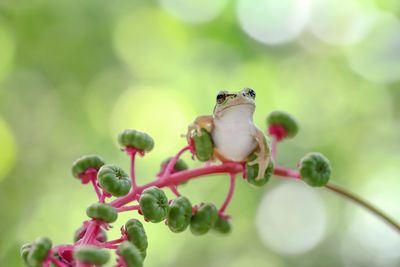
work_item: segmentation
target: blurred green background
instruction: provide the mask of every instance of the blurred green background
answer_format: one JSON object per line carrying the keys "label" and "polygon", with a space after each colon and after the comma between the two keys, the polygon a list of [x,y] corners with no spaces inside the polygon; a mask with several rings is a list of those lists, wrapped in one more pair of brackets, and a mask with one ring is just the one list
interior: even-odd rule
{"label": "blurred green background", "polygon": [[[244,87],[253,87],[257,93],[256,124],[265,129],[265,116],[274,109],[290,111],[301,121],[301,131],[296,139],[284,142],[279,146],[278,162],[293,168],[301,156],[310,151],[320,151],[329,157],[334,167],[334,181],[365,197],[400,221],[400,134],[400,2],[396,0],[205,0],[113,1],[91,0],[0,0],[0,266],[23,266],[19,256],[20,245],[42,235],[50,237],[55,244],[71,242],[74,232],[86,218],[85,208],[97,199],[90,187],[81,185],[69,172],[72,161],[83,154],[98,153],[108,161],[128,168],[128,160],[116,144],[116,133],[128,127],[148,132],[156,141],[155,149],[137,162],[139,181],[144,183],[153,179],[161,160],[179,150],[186,142],[180,136],[194,116],[212,113],[216,94],[219,89],[239,90]],[[236,194],[228,211],[233,217],[233,232],[227,237],[211,234],[196,238],[188,232],[173,235],[164,224],[146,224],[150,244],[146,266],[219,266],[233,267],[252,266],[400,266],[400,237],[395,231],[360,208],[323,189],[310,189],[302,183],[275,178],[263,188],[256,189],[239,179]],[[195,180],[181,189],[194,202],[207,201],[222,202],[228,188],[228,179],[220,176]],[[109,237],[116,237],[123,221],[138,214],[132,212],[122,215]],[[193,167],[200,165],[186,157]]]}

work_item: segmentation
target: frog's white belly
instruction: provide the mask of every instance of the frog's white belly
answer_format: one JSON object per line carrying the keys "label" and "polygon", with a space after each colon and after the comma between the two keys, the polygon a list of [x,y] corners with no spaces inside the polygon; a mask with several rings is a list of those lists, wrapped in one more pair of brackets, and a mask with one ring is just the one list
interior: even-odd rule
{"label": "frog's white belly", "polygon": [[254,137],[254,135],[256,128],[252,121],[251,117],[243,115],[247,114],[240,114],[240,116],[225,116],[225,115],[221,118],[214,118],[214,128],[212,134],[213,139],[215,146],[220,154],[229,159],[233,161],[244,161],[257,146],[257,143]]}

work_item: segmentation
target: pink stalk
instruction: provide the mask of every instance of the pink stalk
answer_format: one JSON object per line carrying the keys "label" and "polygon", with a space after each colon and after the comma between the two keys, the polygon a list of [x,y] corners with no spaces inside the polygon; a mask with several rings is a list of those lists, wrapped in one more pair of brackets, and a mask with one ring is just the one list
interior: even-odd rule
{"label": "pink stalk", "polygon": [[176,197],[180,197],[181,195],[177,189],[176,185],[172,185],[169,187],[172,192]]}
{"label": "pink stalk", "polygon": [[96,179],[91,179],[91,182],[97,195],[99,200],[101,199],[102,195],[102,194],[97,184]]}
{"label": "pink stalk", "polygon": [[69,266],[65,264],[58,260],[53,257],[52,258],[51,256],[50,261],[56,265],[56,266],[61,267],[67,267]]}
{"label": "pink stalk", "polygon": [[274,175],[285,177],[293,178],[297,179],[301,179],[300,174],[298,171],[287,168],[282,167],[278,166],[277,165],[274,169]]}
{"label": "pink stalk", "polygon": [[132,205],[134,206],[129,206],[121,207],[117,208],[117,211],[120,212],[130,211],[135,210],[139,210],[140,206],[138,205]]}
{"label": "pink stalk", "polygon": [[125,237],[121,237],[121,238],[113,240],[106,242],[100,243],[102,244],[109,245],[113,245],[118,244],[126,240],[126,239]]}
{"label": "pink stalk", "polygon": [[131,159],[131,171],[130,176],[132,185],[133,186],[131,187],[135,189],[137,187],[135,173],[135,158],[137,151],[136,149],[130,149],[128,148],[127,152]]}
{"label": "pink stalk", "polygon": [[243,167],[242,164],[234,162],[227,162],[220,165],[214,166],[202,167],[190,170],[187,170],[175,173],[172,174],[163,179],[159,179],[140,187],[137,187],[136,190],[132,190],[129,194],[123,197],[116,199],[110,203],[113,206],[118,208],[132,201],[137,199],[138,195],[145,189],[149,187],[154,186],[161,188],[166,187],[172,185],[177,185],[192,179],[196,179],[202,176],[211,174],[226,173],[231,173],[235,174],[243,171]]}
{"label": "pink stalk", "polygon": [[162,176],[161,179],[165,179],[167,176],[171,174],[177,161],[182,154],[186,151],[190,149],[190,145],[188,145],[180,150],[168,163]]}
{"label": "pink stalk", "polygon": [[223,215],[225,210],[229,204],[233,196],[235,187],[235,174],[230,173],[230,185],[228,193],[225,200],[218,213],[221,215]]}

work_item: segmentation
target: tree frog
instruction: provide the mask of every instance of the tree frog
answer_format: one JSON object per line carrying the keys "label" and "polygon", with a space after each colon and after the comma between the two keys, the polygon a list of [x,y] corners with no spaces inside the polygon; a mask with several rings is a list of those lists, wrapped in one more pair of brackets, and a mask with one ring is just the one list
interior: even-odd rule
{"label": "tree frog", "polygon": [[189,125],[187,134],[188,142],[192,136],[194,130],[201,136],[201,128],[205,129],[211,134],[214,145],[214,157],[224,162],[228,161],[241,162],[248,161],[249,157],[254,152],[258,158],[248,163],[250,165],[258,164],[259,168],[258,174],[256,180],[262,179],[270,161],[270,148],[265,135],[253,122],[253,116],[255,109],[255,100],[256,94],[254,90],[250,88],[245,88],[238,92],[219,91],[217,95],[213,115],[203,116],[198,117]]}

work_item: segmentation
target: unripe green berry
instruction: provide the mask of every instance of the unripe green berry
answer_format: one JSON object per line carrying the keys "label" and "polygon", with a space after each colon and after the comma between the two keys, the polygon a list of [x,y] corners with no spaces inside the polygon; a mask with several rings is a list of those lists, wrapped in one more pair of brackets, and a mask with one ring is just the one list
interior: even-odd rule
{"label": "unripe green berry", "polygon": [[102,158],[96,155],[87,155],[79,158],[73,162],[72,167],[72,173],[76,178],[80,178],[79,176],[84,173],[89,169],[92,168],[97,170],[101,169],[99,168],[105,164],[105,163]]}
{"label": "unripe green berry", "polygon": [[[43,261],[45,260],[52,246],[52,244],[51,240],[45,237],[39,237],[33,242],[30,250],[28,255],[27,256],[27,262],[30,267],[38,267],[42,266]],[[25,251],[24,255],[27,252]]]}
{"label": "unripe green berry", "polygon": [[301,179],[311,186],[316,187],[325,186],[328,182],[330,178],[331,174],[331,166],[329,160],[325,156],[320,153],[313,152],[306,155],[300,160],[300,173]]}
{"label": "unripe green berry", "polygon": [[147,251],[148,243],[147,236],[142,223],[139,220],[135,219],[131,219],[126,222],[125,226],[125,230],[129,241],[136,246],[136,247],[140,252],[143,259],[146,257],[146,249]]}
{"label": "unripe green berry", "polygon": [[247,182],[255,186],[260,187],[267,183],[273,174],[274,167],[274,163],[270,158],[269,164],[266,170],[265,171],[264,175],[261,179],[257,180],[256,179],[258,175],[259,169],[259,165],[257,164],[250,165],[248,162],[250,162],[256,159],[258,157],[257,156],[253,154],[254,155],[250,156],[248,161],[246,164],[246,174]]}
{"label": "unripe green berry", "polygon": [[274,126],[278,126],[282,127],[285,131],[286,135],[281,138],[292,138],[296,136],[298,132],[299,128],[297,120],[290,114],[286,112],[280,111],[273,111],[268,115],[267,120],[267,124],[269,128]]}
{"label": "unripe green berry", "polygon": [[157,187],[153,186],[144,190],[141,195],[139,200],[140,208],[143,214],[145,219],[151,222],[156,223],[163,221],[167,217],[169,207],[168,203],[168,199],[164,192]]}
{"label": "unripe green berry", "polygon": [[127,173],[121,168],[115,165],[108,164],[101,167],[97,175],[97,178],[100,185],[105,191],[117,197],[127,195],[131,188],[131,181]]}
{"label": "unripe green berry", "polygon": [[[180,159],[178,159],[175,164],[173,168],[173,172],[177,172],[181,171],[189,169],[188,168],[188,166],[184,160]],[[166,167],[172,158],[173,157],[169,157],[161,163],[161,169],[167,168]]]}
{"label": "unripe green berry", "polygon": [[118,214],[116,209],[108,204],[100,203],[94,203],[86,209],[86,213],[88,217],[99,220],[107,222],[107,223],[111,223],[116,221],[118,217]]}
{"label": "unripe green berry", "polygon": [[98,265],[100,265],[104,264],[108,262],[110,258],[109,252],[106,249],[91,245],[83,245],[75,248],[73,255],[76,260],[82,263]]}
{"label": "unripe green berry", "polygon": [[137,149],[140,150],[148,152],[152,150],[154,146],[154,141],[152,137],[146,133],[131,129],[127,129],[118,135],[118,141],[121,146],[126,147],[132,147]]}
{"label": "unripe green berry", "polygon": [[176,199],[174,199],[170,205],[168,215],[167,222],[169,229],[173,232],[178,233],[183,231],[187,228],[190,223],[192,215],[192,206],[190,202],[186,197],[182,196],[181,196]]}
{"label": "unripe green berry", "polygon": [[136,246],[129,242],[126,241],[119,245],[119,246],[117,250],[118,254],[122,257],[127,265],[127,267],[142,267],[143,265],[143,259],[139,250]]}
{"label": "unripe green berry", "polygon": [[218,218],[218,213],[217,209],[214,204],[210,203],[203,203],[192,217],[191,219],[190,228],[191,232],[195,235],[202,235],[207,233],[214,225]]}
{"label": "unripe green berry", "polygon": [[196,131],[195,132],[193,136],[194,145],[196,157],[201,161],[204,162],[209,160],[212,158],[214,151],[214,147],[211,135],[206,129],[202,128],[201,131],[201,135],[198,135]]}
{"label": "unripe green berry", "polygon": [[213,227],[213,231],[214,230],[220,233],[225,234],[229,234],[231,231],[231,224],[229,220],[227,219],[225,219],[220,216],[218,216],[217,220],[215,223]]}

